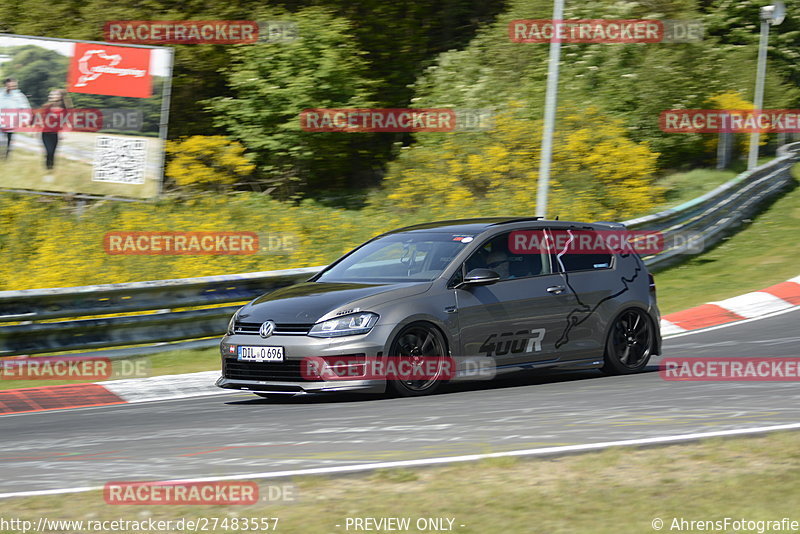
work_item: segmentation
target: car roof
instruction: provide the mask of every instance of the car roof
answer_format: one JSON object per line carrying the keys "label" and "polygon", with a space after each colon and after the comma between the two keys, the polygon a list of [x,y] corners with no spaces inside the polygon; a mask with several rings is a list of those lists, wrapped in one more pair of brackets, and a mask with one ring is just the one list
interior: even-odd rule
{"label": "car roof", "polygon": [[536,221],[541,218],[535,217],[529,217],[525,218],[515,217],[487,217],[483,218],[458,219],[439,221],[413,225],[397,229],[387,233],[388,234],[419,231],[428,232],[458,232],[472,234],[479,233],[493,226],[520,221]]}
{"label": "car roof", "polygon": [[483,218],[459,219],[432,222],[408,226],[388,232],[382,235],[412,232],[439,232],[473,234],[479,234],[491,228],[508,225],[515,226],[525,226],[525,223],[539,223],[543,226],[596,228],[625,228],[621,223],[598,222],[594,223],[546,220],[540,217],[487,217]]}

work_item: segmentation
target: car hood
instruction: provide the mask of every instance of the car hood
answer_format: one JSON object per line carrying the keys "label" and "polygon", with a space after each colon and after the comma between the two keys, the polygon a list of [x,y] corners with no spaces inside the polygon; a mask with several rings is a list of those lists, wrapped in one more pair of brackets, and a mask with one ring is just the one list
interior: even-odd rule
{"label": "car hood", "polygon": [[317,282],[305,282],[276,290],[259,297],[239,310],[239,320],[246,322],[262,322],[271,320],[279,324],[308,324],[337,315],[343,314],[355,307],[359,307],[361,311],[371,311],[367,308],[396,299],[421,293],[431,287],[431,282],[417,283],[385,283],[381,284]]}

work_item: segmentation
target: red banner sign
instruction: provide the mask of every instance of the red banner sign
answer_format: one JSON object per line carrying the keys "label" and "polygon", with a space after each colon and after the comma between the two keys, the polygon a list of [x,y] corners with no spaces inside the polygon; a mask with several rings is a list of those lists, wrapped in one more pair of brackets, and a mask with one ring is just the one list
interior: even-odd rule
{"label": "red banner sign", "polygon": [[152,93],[150,66],[151,49],[116,46],[90,43],[76,43],[68,74],[68,92],[143,98],[151,97]]}

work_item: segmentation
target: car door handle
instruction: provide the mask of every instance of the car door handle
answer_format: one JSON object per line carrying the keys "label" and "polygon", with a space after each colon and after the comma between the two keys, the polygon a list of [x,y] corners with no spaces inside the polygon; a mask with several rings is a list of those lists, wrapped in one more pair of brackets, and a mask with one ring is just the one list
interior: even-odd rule
{"label": "car door handle", "polygon": [[551,286],[546,289],[546,291],[552,294],[560,294],[565,290],[565,286]]}

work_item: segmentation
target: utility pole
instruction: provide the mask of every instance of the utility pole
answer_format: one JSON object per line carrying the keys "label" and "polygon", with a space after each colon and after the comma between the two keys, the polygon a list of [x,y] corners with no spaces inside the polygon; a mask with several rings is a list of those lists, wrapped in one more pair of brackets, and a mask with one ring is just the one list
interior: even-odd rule
{"label": "utility pole", "polygon": [[[754,110],[756,114],[762,110],[763,104],[764,85],[766,69],[767,49],[770,25],[778,25],[783,22],[785,15],[785,5],[781,2],[777,2],[773,5],[764,6],[760,10],[760,16],[761,24],[759,44],[754,103]],[[751,132],[748,161],[748,170],[754,169],[757,165],[759,149],[760,136],[760,132]]]}
{"label": "utility pole", "polygon": [[554,29],[550,44],[544,116],[544,127],[542,137],[540,161],[535,215],[545,218],[547,210],[554,130],[557,99],[561,43],[557,36],[556,25],[560,23],[563,18],[564,0],[554,0],[553,23]]}

